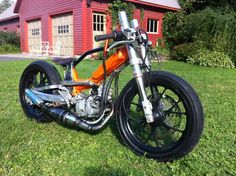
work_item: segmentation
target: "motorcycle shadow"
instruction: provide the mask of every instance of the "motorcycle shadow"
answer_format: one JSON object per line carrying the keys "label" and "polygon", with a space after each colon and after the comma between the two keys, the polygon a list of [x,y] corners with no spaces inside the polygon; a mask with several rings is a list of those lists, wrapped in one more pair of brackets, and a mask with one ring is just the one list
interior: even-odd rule
{"label": "motorcycle shadow", "polygon": [[98,167],[86,167],[85,169],[84,176],[98,175],[101,176],[118,175],[116,176],[128,176],[129,174],[122,170],[117,168],[113,168],[109,166],[105,165],[102,165]]}
{"label": "motorcycle shadow", "polygon": [[112,134],[118,139],[119,143],[125,146],[125,144],[124,144],[122,139],[119,133],[118,128],[116,123],[116,119],[114,115],[113,117],[111,117],[110,121],[100,129],[96,131],[88,131],[81,129],[76,129],[73,127],[68,126],[60,122],[56,121],[56,123],[57,123],[62,126],[62,127],[67,129],[69,130],[73,130],[87,133],[91,135],[98,135],[96,134],[100,133],[107,128],[109,128]]}

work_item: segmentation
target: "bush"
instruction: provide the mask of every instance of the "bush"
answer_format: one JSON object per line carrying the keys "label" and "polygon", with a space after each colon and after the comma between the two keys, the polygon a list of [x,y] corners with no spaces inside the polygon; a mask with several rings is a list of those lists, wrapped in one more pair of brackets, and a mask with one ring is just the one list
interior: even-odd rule
{"label": "bush", "polygon": [[187,63],[201,65],[201,66],[210,67],[215,67],[230,68],[234,68],[235,66],[234,64],[228,55],[222,52],[216,51],[204,50],[202,49],[198,51],[197,54],[196,54],[192,56],[187,59]]}
{"label": "bush", "polygon": [[196,43],[190,43],[188,44],[181,44],[176,46],[172,49],[170,54],[171,58],[179,61],[185,61],[185,63],[187,59],[192,56],[197,53],[197,51],[201,48],[199,47],[201,46]]}
{"label": "bush", "polygon": [[20,52],[20,50],[17,46],[9,44],[4,44],[6,45],[1,45],[0,48],[0,53],[16,53]]}
{"label": "bush", "polygon": [[[195,43],[200,41],[204,44],[204,48],[214,51],[219,51],[224,53],[230,56],[236,65],[236,12],[232,8],[224,6],[226,7],[209,7],[202,10],[196,11],[189,13],[183,10],[176,13],[171,12],[165,15],[163,29],[163,33],[165,40],[165,44],[171,49],[179,45],[187,43]],[[187,53],[180,57],[180,60],[185,60]],[[189,50],[184,45],[184,50]],[[182,50],[182,46],[180,47]]]}
{"label": "bush", "polygon": [[0,30],[0,46],[8,44],[13,45],[14,45],[19,48],[20,48],[20,37],[14,32],[1,32]]}

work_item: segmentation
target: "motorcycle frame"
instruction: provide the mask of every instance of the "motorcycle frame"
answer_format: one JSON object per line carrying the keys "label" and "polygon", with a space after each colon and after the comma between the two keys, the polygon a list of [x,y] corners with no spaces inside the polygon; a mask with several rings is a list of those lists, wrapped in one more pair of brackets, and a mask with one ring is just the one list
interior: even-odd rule
{"label": "motorcycle frame", "polygon": [[[105,86],[105,90],[104,94],[107,95],[103,98],[104,102],[106,100],[113,81],[115,78],[115,95],[117,98],[118,94],[118,80],[119,76],[118,76],[121,71],[129,65],[129,60],[127,51],[125,47],[121,48],[122,49],[117,49],[118,45],[116,48],[120,53],[115,52],[114,54],[107,58],[107,59],[103,57],[103,62],[105,62],[106,68],[109,68],[110,68],[109,73],[106,73],[107,70],[104,70],[105,68],[102,68],[104,64],[100,64],[96,70],[92,73],[91,77],[88,78],[84,80],[81,80],[78,75],[79,72],[76,71],[76,66],[82,62],[87,56],[92,55],[96,53],[104,51],[104,47],[100,47],[95,49],[90,50],[86,52],[81,56],[77,59],[73,60],[70,65],[68,65],[66,70],[65,73],[64,81],[66,81],[67,85],[71,84],[73,89],[72,91],[72,95],[76,95],[80,93],[85,90],[90,89],[94,87],[98,87],[104,81],[105,77],[111,76],[110,77],[106,84]],[[114,62],[120,59],[119,54],[123,56],[122,60],[112,65],[113,64],[109,62],[112,58]],[[93,80],[93,75],[98,75],[98,73],[101,78],[97,80]]]}

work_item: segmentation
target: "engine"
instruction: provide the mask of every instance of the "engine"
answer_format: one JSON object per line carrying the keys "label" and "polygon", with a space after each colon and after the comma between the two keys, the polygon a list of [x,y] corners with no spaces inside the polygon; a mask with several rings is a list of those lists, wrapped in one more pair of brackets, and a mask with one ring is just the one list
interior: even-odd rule
{"label": "engine", "polygon": [[100,110],[101,98],[97,95],[90,95],[80,94],[76,96],[76,102],[75,106],[76,114],[81,117],[92,118],[97,118],[99,115]]}
{"label": "engine", "polygon": [[[101,115],[100,111],[101,105],[102,85],[97,89],[96,93],[94,93],[94,92],[88,95],[82,93],[77,95],[74,100],[75,107],[75,111],[76,113],[79,117],[88,118],[99,118],[100,114]],[[108,96],[108,102],[112,101],[111,100],[111,89]],[[112,110],[108,107],[106,107],[106,112]]]}

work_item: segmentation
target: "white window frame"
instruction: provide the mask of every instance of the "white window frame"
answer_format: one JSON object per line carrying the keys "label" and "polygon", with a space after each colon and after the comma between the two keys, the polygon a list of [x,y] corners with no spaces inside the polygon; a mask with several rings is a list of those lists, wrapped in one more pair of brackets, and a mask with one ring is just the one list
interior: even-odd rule
{"label": "white window frame", "polygon": [[32,30],[31,28],[32,36],[36,36],[40,35],[40,29],[38,28],[33,28]]}
{"label": "white window frame", "polygon": [[[106,31],[105,26],[106,28],[106,18],[104,14],[100,13],[93,13],[93,31],[100,32],[104,32]],[[103,17],[103,21],[101,20]],[[103,29],[103,30],[100,29],[104,28]],[[99,27],[99,31],[98,29]]]}
{"label": "white window frame", "polygon": [[[147,21],[147,33],[152,34],[159,34],[159,20],[157,19],[148,18]],[[157,32],[153,32],[155,31],[155,27],[154,23],[157,22],[156,31]],[[150,24],[153,23],[153,25]]]}
{"label": "white window frame", "polygon": [[57,27],[57,30],[58,34],[63,34],[70,33],[70,26],[68,25],[61,25]]}

